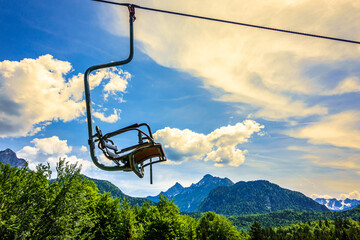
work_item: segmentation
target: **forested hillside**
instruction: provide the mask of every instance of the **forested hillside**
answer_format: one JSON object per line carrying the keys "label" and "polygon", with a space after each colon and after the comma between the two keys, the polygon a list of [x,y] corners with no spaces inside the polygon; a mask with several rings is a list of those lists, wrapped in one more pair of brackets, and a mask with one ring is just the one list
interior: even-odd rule
{"label": "forested hillside", "polygon": [[267,213],[287,209],[292,209],[319,212],[330,212],[325,206],[318,203],[301,193],[282,188],[275,184],[265,180],[258,180],[256,181],[251,181],[247,182],[241,181],[231,186],[218,187],[212,190],[206,198],[204,199],[199,208],[199,212],[213,211],[219,214],[232,215]]}
{"label": "forested hillside", "polygon": [[141,198],[133,197],[127,195],[123,193],[120,189],[110,182],[109,181],[96,179],[84,176],[95,183],[100,193],[106,193],[106,192],[110,193],[113,198],[118,198],[120,201],[125,199],[125,197],[130,204],[130,205],[134,205],[138,204],[141,205],[145,202],[148,202],[153,205],[154,204],[152,201],[145,198]]}
{"label": "forested hillside", "polygon": [[234,215],[228,217],[229,220],[232,221],[239,231],[240,230],[247,231],[254,221],[258,222],[265,227],[269,227],[288,226],[295,223],[313,221],[323,220],[328,219],[326,220],[345,219],[349,219],[358,220],[360,217],[360,207],[346,211],[340,212],[314,212],[294,210],[282,210],[270,213],[262,214]]}
{"label": "forested hillside", "polygon": [[57,178],[50,182],[51,172],[48,165],[39,165],[34,172],[25,167],[18,168],[0,163],[0,235],[2,239],[202,239],[211,236],[212,239],[241,239],[241,235],[232,224],[225,217],[212,213],[207,213],[198,222],[188,216],[180,215],[179,208],[168,198],[161,196],[155,207],[146,202],[142,205],[131,206],[127,200],[120,202],[118,198],[112,198],[110,193],[100,193],[95,183],[80,174],[80,169],[75,165],[68,165],[64,160],[60,160],[57,166]]}
{"label": "forested hillside", "polygon": [[[160,196],[160,201],[153,206],[146,202],[141,205],[131,206],[127,200],[120,202],[118,198],[114,198],[108,193],[100,193],[94,182],[80,174],[80,169],[75,165],[70,165],[61,159],[57,165],[57,178],[50,182],[51,172],[48,165],[39,165],[34,172],[25,167],[18,168],[0,163],[0,233],[1,239],[137,239],[141,240],[150,239],[187,239],[191,240],[204,239],[234,240],[239,239],[360,239],[360,226],[358,221],[336,218],[335,221],[331,220],[301,223],[275,228],[262,228],[261,223],[254,221],[243,231],[238,231],[230,220],[235,222],[250,221],[239,218],[227,217],[211,212],[204,213],[196,220],[190,216],[180,214],[179,209],[174,202],[164,196]],[[281,214],[289,215],[290,211]],[[360,211],[360,209],[353,209],[352,211]]]}

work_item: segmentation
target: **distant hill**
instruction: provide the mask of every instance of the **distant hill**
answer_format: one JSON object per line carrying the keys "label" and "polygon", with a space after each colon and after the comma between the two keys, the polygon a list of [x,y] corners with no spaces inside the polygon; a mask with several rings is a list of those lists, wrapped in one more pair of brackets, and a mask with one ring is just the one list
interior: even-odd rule
{"label": "distant hill", "polygon": [[213,211],[219,214],[230,215],[252,214],[259,213],[267,213],[287,209],[302,210],[316,212],[328,212],[329,210],[324,206],[316,202],[312,199],[299,192],[289,190],[282,188],[277,185],[264,180],[259,180],[257,181],[251,181],[247,182],[241,181],[231,186],[220,187],[213,189],[201,204],[198,210],[202,212]]}
{"label": "distant hill", "polygon": [[[347,219],[348,218],[359,221],[360,217],[360,206],[357,207],[347,211],[325,212],[314,212],[295,210],[282,210],[274,212],[263,214],[252,214],[233,216],[227,216],[228,219],[233,222],[239,231],[248,231],[253,223],[255,221],[259,222],[263,228],[272,227],[287,226],[295,223],[322,220],[335,220],[335,218]],[[194,215],[199,218],[199,213]]]}
{"label": "distant hill", "polygon": [[98,188],[100,193],[110,192],[109,193],[115,198],[116,197],[123,201],[126,197],[131,205],[135,205],[137,204],[141,205],[145,202],[149,202],[150,204],[154,204],[152,201],[145,198],[141,198],[131,197],[123,193],[120,189],[110,182],[109,181],[96,179],[85,176],[83,177],[85,177],[92,181],[96,184]]}
{"label": "distant hill", "polygon": [[335,198],[330,199],[322,198],[317,198],[314,200],[320,204],[324,205],[329,209],[333,211],[340,211],[352,209],[360,205],[360,200],[346,198],[345,200],[338,200]]}
{"label": "distant hill", "polygon": [[189,187],[183,187],[177,182],[173,187],[169,188],[166,192],[162,192],[158,195],[154,197],[149,196],[147,199],[157,201],[160,194],[162,194],[170,198],[174,198],[174,201],[179,208],[181,212],[193,212],[197,211],[203,199],[207,197],[210,191],[217,187],[222,186],[230,186],[234,184],[231,180],[227,178],[223,178],[215,177],[207,173],[197,184],[193,184]]}
{"label": "distant hill", "polygon": [[0,151],[0,162],[2,162],[4,164],[10,164],[11,167],[23,167],[27,165],[27,164],[26,160],[19,158],[17,158],[15,151],[14,153],[11,149],[7,149],[3,151]]}

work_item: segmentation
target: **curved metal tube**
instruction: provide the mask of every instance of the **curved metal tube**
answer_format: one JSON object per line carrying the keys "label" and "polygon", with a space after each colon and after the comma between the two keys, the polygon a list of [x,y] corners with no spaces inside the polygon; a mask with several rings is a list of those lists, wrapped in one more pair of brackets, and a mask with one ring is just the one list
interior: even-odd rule
{"label": "curved metal tube", "polygon": [[[99,69],[106,68],[123,65],[128,63],[132,60],[134,52],[133,27],[133,22],[135,19],[133,13],[129,12],[130,34],[130,52],[128,58],[124,60],[120,61],[103,64],[97,65],[92,66],[87,69],[84,75],[85,96],[86,102],[87,120],[88,124],[88,128],[89,138],[88,143],[90,147],[90,153],[92,160],[97,167],[103,170],[110,171],[115,171],[124,170],[125,166],[107,166],[100,163],[96,155],[95,148],[93,129],[92,119],[91,100],[90,95],[89,76],[91,72]],[[129,5],[129,11],[131,6]]]}

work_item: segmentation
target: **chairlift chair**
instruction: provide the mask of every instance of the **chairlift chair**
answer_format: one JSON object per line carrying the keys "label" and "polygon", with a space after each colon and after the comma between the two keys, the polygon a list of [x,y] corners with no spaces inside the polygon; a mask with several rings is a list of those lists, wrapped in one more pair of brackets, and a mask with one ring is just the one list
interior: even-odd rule
{"label": "chairlift chair", "polygon": [[[119,166],[124,166],[123,171],[132,171],[141,178],[144,176],[144,167],[151,165],[158,162],[165,161],[166,159],[162,146],[154,141],[151,130],[149,125],[145,123],[141,124],[134,124],[132,125],[107,134],[103,135],[100,129],[96,126],[97,137],[94,142],[98,142],[99,149],[103,151],[104,155],[109,159],[115,162]],[[130,131],[138,131],[138,144],[119,150],[112,140],[110,138],[121,134]],[[147,126],[148,133],[144,132],[139,128],[143,126]],[[152,158],[158,158],[158,161],[152,161]],[[148,159],[149,163],[145,163]]]}
{"label": "chairlift chair", "polygon": [[[89,138],[88,142],[90,147],[90,154],[93,161],[96,166],[103,170],[110,171],[133,171],[138,177],[143,178],[144,174],[144,168],[149,165],[150,169],[150,183],[152,183],[152,165],[166,160],[166,156],[160,143],[155,142],[149,125],[145,123],[135,124],[129,126],[103,135],[102,132],[97,125],[95,129],[97,133],[93,134],[92,115],[91,107],[90,88],[88,79],[91,72],[100,69],[123,65],[128,63],[132,60],[134,51],[133,42],[133,23],[135,20],[135,10],[133,6],[129,5],[130,41],[130,53],[127,59],[121,61],[92,66],[85,71],[84,78],[85,92],[87,116]],[[120,149],[116,146],[111,138],[129,131],[135,131],[138,135],[138,144],[128,147]],[[95,143],[97,143],[98,147],[103,153],[105,157],[113,161],[117,166],[107,166],[99,162],[95,150]],[[147,131],[141,130],[145,127]]]}

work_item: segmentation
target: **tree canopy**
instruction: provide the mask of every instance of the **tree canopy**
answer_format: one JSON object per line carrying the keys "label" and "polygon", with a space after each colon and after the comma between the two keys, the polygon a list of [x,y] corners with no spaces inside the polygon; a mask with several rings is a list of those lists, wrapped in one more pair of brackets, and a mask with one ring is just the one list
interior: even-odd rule
{"label": "tree canopy", "polygon": [[233,224],[227,217],[211,212],[204,213],[195,220],[192,216],[180,214],[178,206],[170,199],[164,196],[160,196],[160,201],[155,205],[145,202],[141,205],[131,205],[127,199],[119,200],[107,192],[100,193],[95,183],[82,175],[78,166],[69,164],[61,158],[56,167],[57,178],[51,181],[51,173],[49,165],[38,165],[35,171],[29,170],[27,166],[20,168],[13,167],[0,163],[0,236],[4,239],[130,239],[139,240],[152,239],[156,240],[179,239],[189,240],[204,239],[214,240],[257,239],[360,239],[360,222],[355,220],[338,218],[334,220],[324,220],[293,224],[289,226],[271,227],[262,227],[260,222],[254,221],[247,232],[239,232]]}

